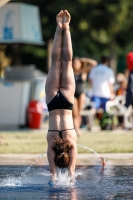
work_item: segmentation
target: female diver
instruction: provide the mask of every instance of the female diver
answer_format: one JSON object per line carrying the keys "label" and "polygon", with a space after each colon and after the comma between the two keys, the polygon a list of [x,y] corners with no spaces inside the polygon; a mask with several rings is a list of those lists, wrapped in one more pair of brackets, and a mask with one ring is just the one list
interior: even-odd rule
{"label": "female diver", "polygon": [[74,181],[75,166],[76,162],[77,152],[77,148],[76,143],[77,135],[74,128],[72,114],[72,109],[74,100],[75,84],[74,76],[72,66],[72,46],[69,25],[71,17],[67,10],[63,11],[61,10],[56,17],[57,27],[55,33],[52,50],[52,61],[51,66],[48,73],[45,90],[46,90],[46,102],[48,107],[49,113],[49,128],[47,136],[48,146],[47,154],[51,175],[51,180],[52,184],[56,179],[57,175],[57,167],[62,168],[68,168],[69,175],[72,182]]}

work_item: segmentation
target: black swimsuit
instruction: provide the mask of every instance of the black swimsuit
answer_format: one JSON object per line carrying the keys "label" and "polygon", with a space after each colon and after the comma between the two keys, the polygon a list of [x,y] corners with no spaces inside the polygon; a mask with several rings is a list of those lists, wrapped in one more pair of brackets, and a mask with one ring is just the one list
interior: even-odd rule
{"label": "black swimsuit", "polygon": [[[54,98],[49,102],[47,106],[48,108],[48,110],[49,112],[53,110],[59,109],[63,109],[72,110],[72,108],[73,104],[68,101],[60,91],[61,90],[59,90]],[[60,130],[62,131],[56,130],[47,130],[50,131],[59,132],[60,139],[61,137],[63,140],[62,132],[67,130],[71,130],[74,129],[73,127],[72,129]]]}
{"label": "black swimsuit", "polygon": [[77,100],[83,92],[84,94],[84,85],[85,81],[82,79],[82,74],[78,74],[80,75],[74,75],[75,79],[76,89],[75,90],[75,94],[74,95]]}
{"label": "black swimsuit", "polygon": [[67,129],[59,131],[60,130],[49,130],[47,131],[59,132],[59,136],[62,140],[63,138],[62,132],[68,130],[73,130],[74,128],[70,129]]}
{"label": "black swimsuit", "polygon": [[48,110],[49,112],[53,110],[59,109],[63,109],[72,110],[72,108],[73,104],[68,101],[60,91],[61,90],[59,90],[54,98],[49,102],[47,106],[48,108]]}

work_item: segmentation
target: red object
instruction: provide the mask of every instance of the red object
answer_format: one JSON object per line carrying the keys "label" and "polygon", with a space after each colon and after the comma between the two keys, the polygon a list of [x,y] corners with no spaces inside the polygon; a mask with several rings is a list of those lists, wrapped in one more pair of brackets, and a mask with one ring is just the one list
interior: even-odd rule
{"label": "red object", "polygon": [[42,119],[42,113],[43,111],[42,106],[40,102],[33,100],[35,101],[31,101],[28,106],[28,126],[29,128],[38,129],[40,128]]}
{"label": "red object", "polygon": [[127,65],[129,70],[132,71],[133,69],[133,52],[129,52],[126,57],[126,59]]}
{"label": "red object", "polygon": [[103,166],[106,165],[105,159],[101,156],[100,157],[102,161],[102,164]]}

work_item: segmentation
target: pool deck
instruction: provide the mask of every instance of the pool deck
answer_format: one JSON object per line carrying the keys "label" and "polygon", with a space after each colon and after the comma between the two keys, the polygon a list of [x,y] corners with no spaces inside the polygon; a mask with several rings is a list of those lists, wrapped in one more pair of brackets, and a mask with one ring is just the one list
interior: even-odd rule
{"label": "pool deck", "polygon": [[[0,154],[0,165],[30,165],[34,163],[35,161],[41,154]],[[106,165],[118,165],[122,166],[127,165],[133,165],[133,153],[108,153],[104,154],[104,153],[100,155],[105,159]],[[97,165],[102,164],[101,159],[101,158],[96,155],[92,153],[87,153],[89,154],[78,154],[77,159],[76,165]],[[38,162],[33,165],[48,165],[48,161],[46,155],[44,155]],[[30,130],[28,129],[29,132],[43,132],[48,129],[47,126],[47,124],[43,124],[40,130]],[[94,133],[92,132],[100,131],[99,127],[95,126],[91,132]],[[126,130],[121,130],[121,132],[125,133],[128,131]],[[119,130],[115,130],[112,132],[117,133],[119,132]],[[13,131],[15,130],[11,130],[11,132]]]}
{"label": "pool deck", "polygon": [[[41,155],[39,154],[0,154],[0,165],[30,165],[34,163],[34,164],[35,165],[48,165],[48,163],[46,155],[45,155],[36,163],[33,162]],[[133,165],[133,153],[114,153],[109,154],[102,154],[101,156],[105,159],[106,165],[121,165],[119,166],[126,165]],[[77,159],[76,165],[98,165],[102,164],[101,160],[102,159],[97,156],[93,154],[78,154]]]}

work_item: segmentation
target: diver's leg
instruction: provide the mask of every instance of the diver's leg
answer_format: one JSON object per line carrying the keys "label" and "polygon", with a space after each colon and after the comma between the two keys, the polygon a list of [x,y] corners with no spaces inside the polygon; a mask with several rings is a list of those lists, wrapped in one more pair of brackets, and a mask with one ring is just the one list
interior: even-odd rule
{"label": "diver's leg", "polygon": [[54,39],[53,43],[51,56],[52,60],[51,66],[49,70],[47,78],[45,87],[46,95],[46,103],[48,104],[50,101],[56,94],[60,88],[60,81],[61,67],[61,63],[62,45],[62,19],[63,11],[60,11],[56,18],[57,24],[56,33],[55,31]]}
{"label": "diver's leg", "polygon": [[68,102],[69,100],[72,104],[74,101],[75,83],[73,70],[72,67],[72,58],[73,54],[72,47],[70,31],[69,26],[70,18],[71,18],[69,13],[65,9],[63,16],[63,30],[64,28],[63,37],[62,54],[62,68],[61,81],[60,90],[68,100]]}

